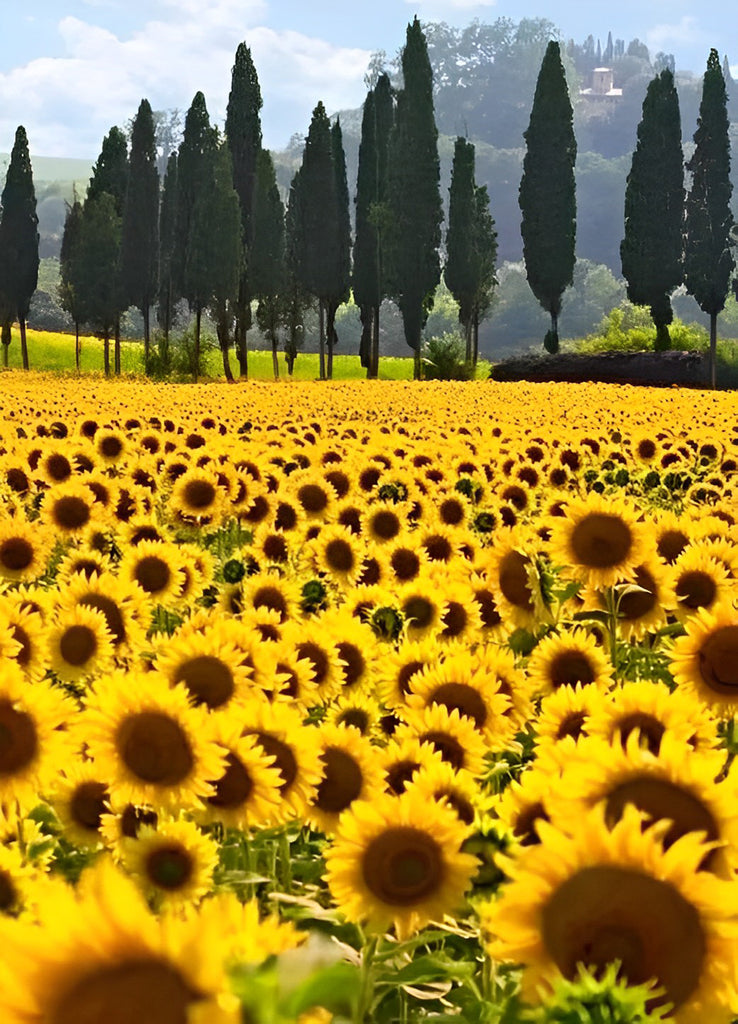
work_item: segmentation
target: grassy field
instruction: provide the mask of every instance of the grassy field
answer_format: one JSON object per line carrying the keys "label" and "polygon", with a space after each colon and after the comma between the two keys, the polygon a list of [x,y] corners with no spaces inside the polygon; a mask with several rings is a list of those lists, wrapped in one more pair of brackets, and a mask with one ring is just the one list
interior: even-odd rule
{"label": "grassy field", "polygon": [[[28,330],[29,363],[34,370],[74,373],[74,335]],[[103,372],[103,341],[93,336],[84,336],[81,340],[81,368],[83,372]],[[414,362],[411,358],[381,357],[378,377],[385,380],[412,380]],[[123,341],[121,347],[121,364],[123,374],[143,375],[143,348],[141,342]],[[363,379],[366,374],[357,355],[335,354],[333,367],[335,379]],[[249,351],[249,375],[253,380],[273,380],[272,359],[270,351]],[[316,353],[301,353],[295,362],[293,380],[311,380],[319,377],[319,359]],[[223,379],[222,357],[219,351],[212,350],[207,353],[206,362],[209,377]],[[20,340],[18,332],[15,328],[8,355],[10,368],[21,368]],[[489,373],[489,363],[482,361],[478,365],[477,378],[486,378]],[[279,368],[281,377],[287,378],[284,357],[280,354]],[[231,362],[233,373],[237,374],[237,361],[232,353]],[[111,364],[113,347],[111,340]]]}

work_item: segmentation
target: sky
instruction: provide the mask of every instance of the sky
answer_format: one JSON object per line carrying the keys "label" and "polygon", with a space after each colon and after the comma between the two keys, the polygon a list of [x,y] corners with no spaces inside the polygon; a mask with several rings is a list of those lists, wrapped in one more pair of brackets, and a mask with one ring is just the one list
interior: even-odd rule
{"label": "sky", "polygon": [[141,99],[147,97],[153,109],[188,108],[196,91],[204,92],[212,122],[223,125],[235,50],[242,40],[251,48],[264,100],[262,119],[265,146],[282,149],[294,133],[306,134],[313,106],[321,99],[329,113],[361,105],[366,91],[363,80],[370,54],[381,49],[393,56],[404,43],[406,27],[416,14],[423,21],[443,21],[462,28],[476,18],[489,23],[498,18],[546,17],[560,29],[563,38],[581,42],[590,32],[605,44],[609,29],[615,38],[638,38],[648,45],[653,55],[660,50],[675,54],[677,68],[702,74],[710,47],[734,46],[727,56],[738,77],[738,4],[730,0],[617,0],[616,4],[571,0],[226,0],[0,0],[0,151],[10,151],[17,125],[26,127],[31,154],[96,159],[103,137],[114,124],[123,127],[135,114]]}

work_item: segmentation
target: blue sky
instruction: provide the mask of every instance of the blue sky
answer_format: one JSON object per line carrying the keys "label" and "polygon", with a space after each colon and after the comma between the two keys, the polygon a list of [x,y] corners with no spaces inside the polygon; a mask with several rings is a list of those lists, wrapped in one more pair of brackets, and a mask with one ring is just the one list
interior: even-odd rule
{"label": "blue sky", "polygon": [[307,131],[311,110],[320,99],[329,111],[360,105],[365,92],[363,77],[370,53],[381,48],[393,55],[404,43],[406,25],[414,16],[464,26],[474,19],[545,17],[556,24],[564,37],[581,41],[590,32],[605,43],[608,30],[627,41],[636,37],[647,43],[653,54],[660,50],[675,53],[677,67],[702,73],[710,46],[734,46],[727,56],[738,74],[738,5],[732,0],[707,3],[694,0],[618,0],[615,4],[574,0],[498,0],[482,4],[466,0],[245,0],[14,0],[0,0],[0,28],[4,42],[0,54],[0,151],[9,150],[17,124],[26,126],[32,154],[96,158],[103,136],[113,124],[123,125],[135,112],[142,97],[147,97],[155,109],[174,107],[186,110],[198,88],[204,92],[213,121],[223,122],[235,47],[244,39],[251,48],[264,97],[262,120],[266,145],[282,148],[293,133]]}

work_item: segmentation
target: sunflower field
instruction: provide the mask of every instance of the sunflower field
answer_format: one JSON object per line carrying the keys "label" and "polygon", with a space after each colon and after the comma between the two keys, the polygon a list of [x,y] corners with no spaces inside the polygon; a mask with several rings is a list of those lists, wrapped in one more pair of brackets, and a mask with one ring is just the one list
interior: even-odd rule
{"label": "sunflower field", "polygon": [[731,394],[594,385],[307,382],[280,385],[160,385],[7,373],[0,382],[0,1019],[3,1024],[406,1024],[454,1019],[471,1024],[612,1024],[662,1021],[728,1024],[738,1013],[738,739],[738,476],[738,418]]}

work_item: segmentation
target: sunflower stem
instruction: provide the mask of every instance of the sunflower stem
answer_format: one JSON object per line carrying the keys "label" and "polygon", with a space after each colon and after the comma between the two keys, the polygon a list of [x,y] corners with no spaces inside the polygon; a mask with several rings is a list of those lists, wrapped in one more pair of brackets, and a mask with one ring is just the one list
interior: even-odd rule
{"label": "sunflower stem", "polygon": [[610,657],[612,664],[615,678],[617,679],[618,675],[617,666],[617,634],[618,602],[615,595],[615,591],[613,587],[606,588],[606,608],[608,615],[608,627],[610,647]]}
{"label": "sunflower stem", "polygon": [[280,878],[282,889],[285,893],[290,893],[292,886],[292,875],[290,846],[286,830],[283,829],[279,835],[279,852]]}
{"label": "sunflower stem", "polygon": [[365,940],[362,954],[359,996],[356,1006],[355,1024],[364,1024],[372,1002],[374,974],[374,958],[377,950],[379,939],[377,935]]}

